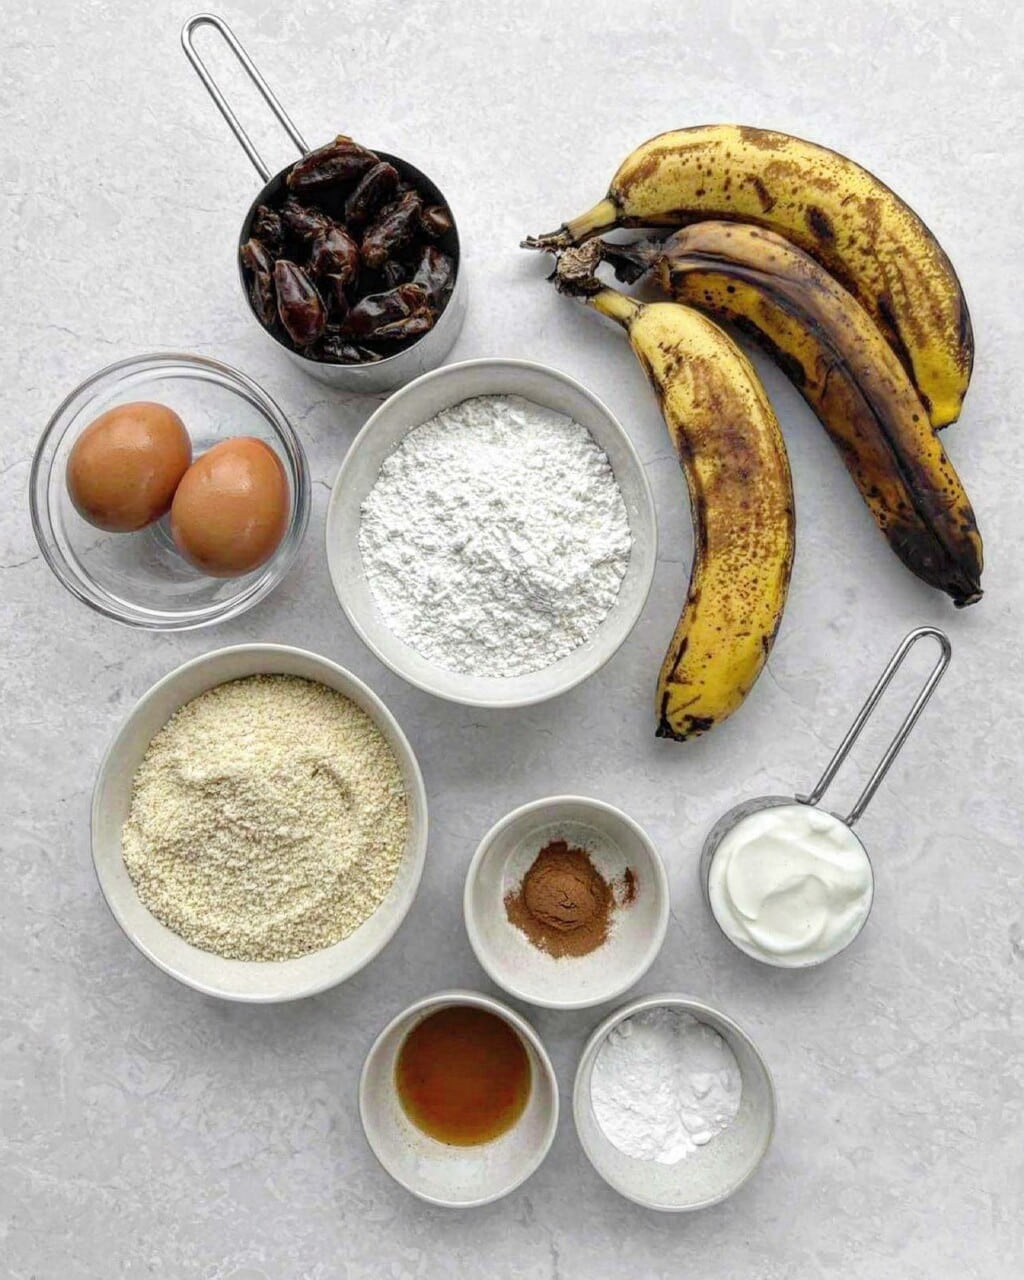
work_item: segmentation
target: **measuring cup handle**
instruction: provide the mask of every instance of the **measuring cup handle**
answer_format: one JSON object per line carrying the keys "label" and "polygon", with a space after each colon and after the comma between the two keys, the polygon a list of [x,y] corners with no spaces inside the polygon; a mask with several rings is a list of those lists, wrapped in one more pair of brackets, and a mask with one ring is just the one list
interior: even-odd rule
{"label": "measuring cup handle", "polygon": [[194,33],[199,27],[207,26],[216,28],[277,119],[301,154],[307,154],[309,148],[274,94],[226,22],[216,15],[200,13],[186,20],[181,33],[182,47],[190,63],[264,183],[270,181],[271,173],[249,136],[213,78],[195,47],[193,40]]}
{"label": "measuring cup handle", "polygon": [[947,635],[936,627],[920,627],[909,633],[898,647],[810,795],[796,797],[803,803],[815,805],[820,802],[859,736],[870,716],[912,647],[924,637],[935,637],[940,647],[940,656],[908,714],[894,736],[845,821],[851,827],[866,809],[947,668],[951,655],[951,644]]}

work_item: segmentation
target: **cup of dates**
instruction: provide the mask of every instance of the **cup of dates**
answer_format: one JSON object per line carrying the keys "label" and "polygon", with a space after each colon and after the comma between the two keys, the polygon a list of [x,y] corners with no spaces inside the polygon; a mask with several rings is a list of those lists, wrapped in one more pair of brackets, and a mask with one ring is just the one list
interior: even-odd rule
{"label": "cup of dates", "polygon": [[239,266],[247,299],[260,325],[311,373],[322,380],[354,389],[381,390],[397,386],[439,364],[452,346],[462,321],[458,235],[449,207],[434,184],[406,161],[370,150],[342,134],[326,145],[309,152],[267,183],[245,221],[239,247]]}

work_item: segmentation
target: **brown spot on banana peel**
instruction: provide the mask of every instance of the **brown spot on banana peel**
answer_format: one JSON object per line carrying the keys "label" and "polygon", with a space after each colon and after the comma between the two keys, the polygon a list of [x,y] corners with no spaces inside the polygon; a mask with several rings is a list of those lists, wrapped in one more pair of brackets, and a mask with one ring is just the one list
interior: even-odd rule
{"label": "brown spot on banana peel", "polygon": [[[879,318],[891,347],[905,369],[912,370],[912,355],[898,330],[896,317],[890,297],[886,293],[878,296]],[[930,399],[920,388],[916,388],[926,410],[931,417],[932,405]]]}
{"label": "brown spot on banana peel", "polygon": [[750,184],[754,190],[760,203],[762,214],[767,215],[771,213],[777,203],[774,197],[770,193],[762,179],[757,176],[751,176],[749,179]]}
{"label": "brown spot on banana peel", "polygon": [[[754,341],[774,362],[797,389],[803,390],[807,383],[807,374],[800,361],[778,345],[770,335],[751,318],[738,314],[734,317],[725,315],[740,333]],[[708,306],[709,311],[714,310],[713,306]]]}
{"label": "brown spot on banana peel", "polygon": [[668,695],[663,695],[661,710],[654,736],[681,742],[696,738],[713,729],[717,721],[711,717],[684,715],[682,727],[674,727],[667,714]]}
{"label": "brown spot on banana peel", "polygon": [[825,212],[814,204],[807,208],[806,215],[807,222],[811,232],[821,244],[832,244],[835,240],[835,231],[831,221]]}
{"label": "brown spot on banana peel", "polygon": [[[977,575],[965,570],[951,573],[946,563],[935,561],[935,543],[929,536],[923,535],[919,524],[912,522],[901,523],[893,520],[885,528],[886,535],[897,555],[909,567],[913,566],[917,576],[930,585],[937,586],[940,579],[942,584],[940,588],[948,594],[957,608],[964,608],[978,602],[984,595]],[[976,525],[971,525],[971,531],[977,533]]]}
{"label": "brown spot on banana peel", "polygon": [[789,136],[779,132],[752,126],[741,126],[737,126],[737,132],[744,142],[750,146],[770,152],[778,149],[780,143],[786,140]]}

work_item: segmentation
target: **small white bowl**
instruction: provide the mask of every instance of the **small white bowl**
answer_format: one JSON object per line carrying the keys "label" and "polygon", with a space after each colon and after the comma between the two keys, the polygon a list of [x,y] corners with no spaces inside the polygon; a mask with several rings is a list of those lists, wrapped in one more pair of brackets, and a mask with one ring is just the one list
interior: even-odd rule
{"label": "small white bowl", "polygon": [[[132,943],[157,966],[182,983],[208,995],[245,1002],[281,1002],[311,995],[345,981],[375,957],[395,933],[412,904],[420,881],[427,844],[427,803],[422,777],[415,756],[397,722],[377,695],[348,671],[325,658],[297,648],[273,644],[246,644],[218,649],[184,664],[156,683],[135,706],[108,749],[99,771],[92,803],[92,852],[99,885],[114,917]],[[129,811],[134,776],[151,740],[179,707],[218,684],[256,674],[288,674],[320,682],[346,695],[370,717],[393,749],[402,774],[409,805],[409,833],[403,858],[391,890],[371,917],[346,938],[329,947],[293,959],[267,962],[228,959],[195,947],[161,923],[141,902],[124,865],[120,835]]]}
{"label": "small white bowl", "polygon": [[[700,1001],[682,995],[658,994],[638,998],[612,1013],[593,1032],[582,1053],[575,1080],[573,1096],[574,1122],[583,1148],[598,1174],[623,1196],[646,1207],[663,1211],[692,1211],[716,1204],[734,1193],[750,1178],[770,1146],[775,1124],[775,1092],[767,1065],[750,1038],[727,1016]],[[606,1138],[596,1118],[591,1099],[591,1077],[598,1053],[609,1032],[624,1020],[644,1010],[666,1006],[677,1008],[713,1028],[726,1041],[736,1058],[743,1079],[739,1111],[729,1127],[691,1155],[671,1165],[634,1158],[623,1153]]]}
{"label": "small white bowl", "polygon": [[[359,1113],[368,1144],[384,1169],[403,1187],[426,1202],[447,1207],[473,1207],[490,1203],[510,1193],[534,1173],[549,1152],[557,1127],[559,1106],[557,1082],[549,1056],[532,1026],[509,1006],[481,993],[456,989],[424,997],[395,1017],[379,1034],[366,1057],[359,1082]],[[523,1115],[508,1132],[488,1143],[472,1146],[457,1146],[441,1143],[418,1129],[406,1115],[396,1092],[395,1073],[397,1056],[407,1034],[427,1016],[443,1008],[466,1005],[483,1009],[502,1018],[517,1032],[527,1052],[531,1069],[531,1090]]]}
{"label": "small white bowl", "polygon": [[[389,398],[367,421],[347,452],[331,491],[326,520],[326,558],[335,593],[354,629],[378,659],[410,683],[438,697],[469,705],[496,708],[525,706],[557,696],[586,679],[608,661],[627,638],[640,615],[651,587],[657,553],[657,526],[652,494],[642,463],[625,430],[601,401],[567,374],[533,362],[503,359],[482,359],[447,365],[419,378]],[[521,676],[499,677],[455,673],[425,658],[390,630],[377,608],[365,576],[358,540],[362,505],[376,481],[382,464],[409,431],[465,399],[485,395],[516,395],[569,416],[586,428],[608,457],[623,496],[633,540],[629,564],[615,604],[590,641],[550,666]]]}
{"label": "small white bowl", "polygon": [[[483,838],[470,863],[464,889],[464,918],[469,939],[479,962],[492,980],[514,997],[539,1006],[566,1010],[589,1007],[617,997],[638,981],[654,961],[664,941],[668,924],[670,892],[662,859],[645,831],[621,810],[600,801],[580,796],[555,796],[523,805],[499,821]],[[587,956],[556,958],[538,949],[508,920],[504,903],[510,862],[523,871],[549,840],[560,838],[588,848],[595,837],[621,854],[622,871],[629,866],[636,878],[636,900],[616,910],[615,926],[605,944]]]}

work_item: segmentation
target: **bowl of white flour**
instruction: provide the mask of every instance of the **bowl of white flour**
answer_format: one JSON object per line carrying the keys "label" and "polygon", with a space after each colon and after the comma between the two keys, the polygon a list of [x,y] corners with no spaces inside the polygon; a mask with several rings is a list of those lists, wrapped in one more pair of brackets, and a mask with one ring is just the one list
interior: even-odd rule
{"label": "bowl of white flour", "polygon": [[775,1094],[769,1070],[753,1042],[730,1018],[700,1001],[682,995],[662,994],[642,997],[614,1011],[594,1030],[581,1055],[573,1091],[573,1115],[580,1142],[597,1172],[622,1195],[646,1207],[666,1211],[690,1211],[713,1205],[733,1194],[750,1178],[770,1146],[775,1124]]}
{"label": "bowl of white flour", "polygon": [[416,380],[387,400],[370,418],[352,444],[334,482],[325,525],[328,567],[337,597],[355,630],[380,660],[412,684],[447,700],[484,707],[521,707],[559,695],[589,677],[617,651],[637,622],[649,592],[656,560],[657,532],[653,498],[642,464],[625,430],[601,402],[570,376],[537,363],[490,358],[446,366]]}

